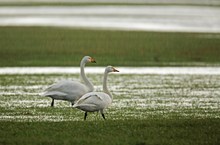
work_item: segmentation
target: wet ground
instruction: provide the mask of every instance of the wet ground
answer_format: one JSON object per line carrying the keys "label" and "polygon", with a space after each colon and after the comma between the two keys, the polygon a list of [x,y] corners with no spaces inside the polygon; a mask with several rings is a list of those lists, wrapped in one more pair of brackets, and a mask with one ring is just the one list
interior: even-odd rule
{"label": "wet ground", "polygon": [[[131,74],[120,73],[118,74],[110,74],[108,81],[109,90],[113,93],[114,98],[112,106],[106,110],[106,117],[109,119],[133,119],[155,117],[175,117],[216,118],[220,118],[220,74],[216,74],[212,75],[208,74],[160,74],[149,73],[141,74]],[[72,109],[69,102],[61,101],[55,101],[55,108],[50,107],[51,99],[39,95],[47,86],[57,81],[64,79],[70,79],[79,80],[79,75],[76,73],[67,73],[65,74],[9,74],[11,75],[1,74],[0,77],[0,120],[15,121],[53,121],[82,120],[83,116],[83,112],[76,109]],[[94,83],[96,91],[102,91],[102,73],[89,73],[88,78]],[[90,119],[100,119],[96,113],[91,115]]]}

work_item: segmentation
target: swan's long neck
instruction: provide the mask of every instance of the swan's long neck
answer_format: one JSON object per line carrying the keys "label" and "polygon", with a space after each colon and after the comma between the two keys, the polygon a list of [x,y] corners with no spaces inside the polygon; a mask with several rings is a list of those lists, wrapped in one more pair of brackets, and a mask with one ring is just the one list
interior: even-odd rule
{"label": "swan's long neck", "polygon": [[81,77],[83,80],[86,86],[88,87],[89,91],[93,91],[94,89],[93,85],[87,78],[84,71],[85,64],[86,63],[82,60],[80,64],[80,71]]}
{"label": "swan's long neck", "polygon": [[103,91],[111,97],[112,100],[113,98],[113,97],[111,93],[109,91],[107,87],[107,78],[108,74],[105,70],[103,81]]}

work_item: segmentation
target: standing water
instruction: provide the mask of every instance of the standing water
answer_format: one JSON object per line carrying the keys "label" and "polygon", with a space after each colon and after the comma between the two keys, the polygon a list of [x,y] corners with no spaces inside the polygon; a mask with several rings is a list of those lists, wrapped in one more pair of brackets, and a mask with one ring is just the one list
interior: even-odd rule
{"label": "standing water", "polygon": [[68,6],[0,6],[0,26],[52,26],[84,28],[101,29],[128,30],[149,31],[165,31],[188,32],[213,32],[217,33],[220,32],[220,10],[218,6],[198,5],[159,5],[112,5]]}
{"label": "standing water", "polygon": [[[220,118],[219,110],[220,112],[220,67],[211,68],[213,67],[194,68],[188,67],[174,68],[170,67],[156,68],[148,68],[116,67],[121,72],[117,74],[110,74],[108,82],[109,89],[112,93],[114,97],[111,107],[107,110],[109,119],[143,119],[153,117],[167,117],[178,116],[182,118],[190,118],[194,117],[199,118]],[[72,109],[69,102],[63,101],[55,101],[55,108],[50,108],[51,99],[49,98],[40,96],[41,92],[50,85],[60,80],[66,79],[71,80],[80,80],[79,75],[79,68],[61,68],[20,68],[0,68],[0,120],[9,121],[65,121],[82,120],[80,111]],[[88,77],[94,85],[96,91],[102,91],[102,80],[104,68],[100,67],[86,67],[86,72]],[[90,118],[94,120],[94,114]]]}
{"label": "standing water", "polygon": [[[116,67],[120,69],[120,74],[158,74],[162,75],[177,74],[175,75],[182,74],[201,75],[220,75],[220,67]],[[0,70],[0,74],[79,74],[81,70],[77,67],[1,67]],[[106,67],[86,67],[86,69],[87,73],[94,74],[102,74],[105,68]]]}

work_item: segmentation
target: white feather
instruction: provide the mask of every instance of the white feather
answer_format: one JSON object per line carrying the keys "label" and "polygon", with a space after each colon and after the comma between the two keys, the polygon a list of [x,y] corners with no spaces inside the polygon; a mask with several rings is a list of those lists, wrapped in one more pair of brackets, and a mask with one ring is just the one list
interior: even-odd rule
{"label": "white feather", "polygon": [[44,91],[41,95],[41,96],[50,97],[53,99],[61,100],[65,100],[69,101],[73,103],[86,93],[90,92],[94,90],[93,84],[88,80],[84,72],[84,67],[87,62],[94,62],[95,62],[94,59],[92,60],[92,58],[88,56],[86,56],[81,60],[80,67],[81,71],[80,72],[82,80],[83,78],[84,84],[79,82],[80,81],[63,80],[53,84],[46,89]]}
{"label": "white feather", "polygon": [[107,74],[110,72],[118,72],[118,70],[117,70],[111,66],[107,66],[105,70],[103,82],[103,91],[105,92],[90,92],[85,94],[77,101],[73,107],[77,108],[86,112],[85,115],[84,119],[86,119],[87,113],[87,112],[91,112],[100,111],[102,115],[103,118],[105,119],[103,111],[106,108],[112,103],[112,100],[113,98],[111,94],[108,90],[107,85]]}

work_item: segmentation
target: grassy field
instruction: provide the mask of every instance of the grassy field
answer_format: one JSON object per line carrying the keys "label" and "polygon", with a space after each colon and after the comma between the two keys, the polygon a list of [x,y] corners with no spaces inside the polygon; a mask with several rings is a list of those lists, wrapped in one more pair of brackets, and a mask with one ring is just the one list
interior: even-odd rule
{"label": "grassy field", "polygon": [[198,145],[206,144],[215,145],[219,144],[220,124],[219,119],[163,119],[163,121],[159,120],[151,119],[145,120],[110,120],[105,122],[103,121],[85,122],[81,121],[77,122],[1,122],[0,130],[1,134],[0,144],[21,144],[25,145],[36,144],[54,144],[52,145],[61,144],[65,145],[70,144],[74,144],[76,145],[81,144],[102,145],[102,144],[109,145],[123,145],[153,145],[162,144],[177,145],[175,144],[187,145],[191,144]]}
{"label": "grassy field", "polygon": [[29,27],[0,27],[0,67],[7,66],[78,66],[81,58],[85,55],[89,55],[96,58],[99,66],[105,66],[109,64],[117,66],[177,66],[190,65],[194,66],[203,65],[219,65],[220,59],[219,55],[220,51],[220,34],[190,33],[173,33],[145,32],[123,31],[91,30],[73,29],[69,28]]}
{"label": "grassy field", "polygon": [[[113,74],[109,76],[109,88],[113,94],[114,98],[112,106],[106,110],[106,121],[103,120],[100,114],[94,113],[88,113],[88,121],[83,121],[84,112],[71,108],[69,102],[61,101],[55,101],[55,108],[50,107],[51,99],[39,96],[39,93],[50,84],[61,79],[77,79],[79,74],[68,74],[64,75],[58,74],[34,75],[0,75],[0,89],[1,93],[0,100],[0,144],[54,144],[80,144],[103,145],[101,144],[148,145],[166,144],[173,145],[179,144],[186,145],[190,144],[199,145],[203,144],[212,145],[218,145],[220,142],[220,115],[219,113],[220,75],[131,75]],[[88,74],[88,76],[95,86],[98,91],[102,90],[101,81],[102,74]]]}
{"label": "grassy field", "polygon": [[[50,107],[51,98],[42,97],[38,94],[49,85],[57,81],[64,79],[78,79],[78,74],[49,74],[11,75],[0,75],[0,145],[12,145],[16,144],[29,145],[47,144],[56,145],[84,144],[95,145],[173,145],[181,144],[182,145],[216,145],[220,144],[220,75],[158,75],[150,74],[146,75],[122,74],[109,75],[109,89],[113,92],[114,98],[112,106],[106,110],[106,122],[101,118],[100,114],[94,113],[89,113],[87,121],[83,121],[84,112],[71,108],[69,102],[61,101],[55,101],[55,108]],[[196,33],[176,33],[154,32],[122,31],[74,29],[70,28],[44,27],[0,27],[0,67],[17,66],[79,66],[80,59],[85,55],[89,55],[94,57],[98,63],[94,66],[104,66],[108,65],[121,66],[220,66],[220,34]],[[67,5],[129,5],[131,4],[109,3],[62,3],[54,2],[52,6]],[[89,79],[94,83],[96,90],[101,91],[101,74],[88,74]],[[52,3],[18,3],[5,3],[0,6],[48,6]],[[168,5],[178,5],[174,3]]]}

